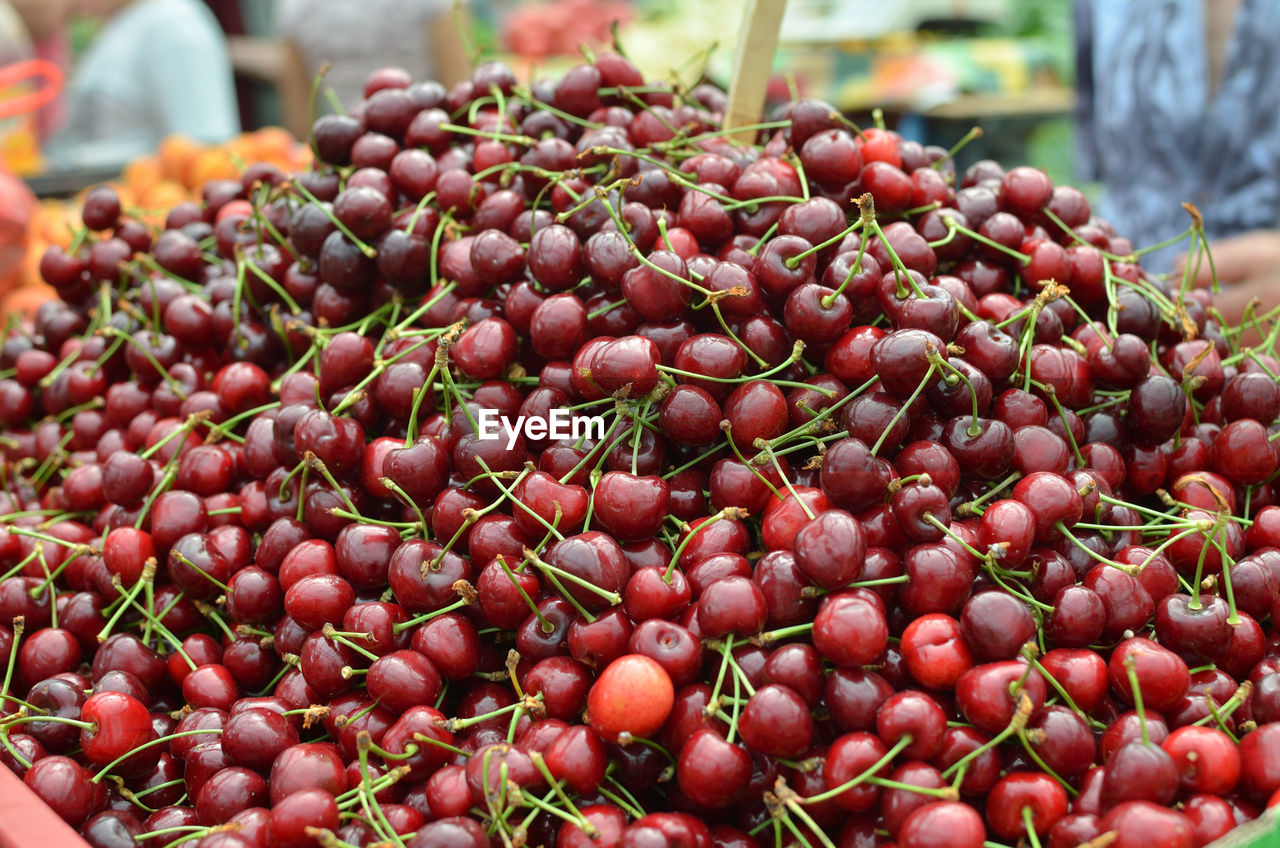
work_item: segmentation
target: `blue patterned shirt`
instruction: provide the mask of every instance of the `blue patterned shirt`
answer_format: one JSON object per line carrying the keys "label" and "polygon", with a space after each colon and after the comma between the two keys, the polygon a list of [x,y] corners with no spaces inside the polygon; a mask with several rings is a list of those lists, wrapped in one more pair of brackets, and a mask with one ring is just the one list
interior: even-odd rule
{"label": "blue patterned shirt", "polygon": [[[1280,3],[1270,0],[1242,0],[1227,44],[1221,82],[1217,92],[1210,94],[1204,0],[1075,0],[1080,98],[1077,161],[1081,178],[1102,181],[1105,193],[1096,210],[1139,248],[1178,235],[1190,222],[1180,203],[1188,200],[1201,209],[1210,238],[1276,226],[1280,213]],[[1157,269],[1167,265],[1180,248],[1171,248],[1154,256],[1148,264]]]}

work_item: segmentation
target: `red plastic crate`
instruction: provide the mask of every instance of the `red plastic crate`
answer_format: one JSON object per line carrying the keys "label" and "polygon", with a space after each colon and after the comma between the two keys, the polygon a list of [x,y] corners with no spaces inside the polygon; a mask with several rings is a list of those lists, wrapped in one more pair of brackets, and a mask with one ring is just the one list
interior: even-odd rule
{"label": "red plastic crate", "polygon": [[89,848],[88,844],[68,825],[27,787],[22,780],[6,767],[0,765],[0,848]]}

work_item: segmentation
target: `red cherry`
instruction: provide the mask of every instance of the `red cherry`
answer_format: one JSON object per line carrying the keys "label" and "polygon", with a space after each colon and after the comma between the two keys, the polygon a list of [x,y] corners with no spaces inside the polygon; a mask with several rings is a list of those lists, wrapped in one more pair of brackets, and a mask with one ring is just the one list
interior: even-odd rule
{"label": "red cherry", "polygon": [[1191,848],[1194,844],[1194,827],[1190,819],[1182,813],[1145,801],[1130,801],[1118,805],[1110,810],[1103,819],[1103,828],[1116,834],[1114,845],[1118,848],[1135,848],[1154,845],[1163,848]]}
{"label": "red cherry", "polygon": [[1028,825],[1024,818],[1024,810],[1030,809],[1030,828],[1038,834],[1047,834],[1054,824],[1068,813],[1068,796],[1062,786],[1046,774],[1031,772],[1011,772],[1000,779],[992,789],[987,800],[987,821],[996,836],[1006,839],[1015,839],[1028,833]]}
{"label": "red cherry", "polygon": [[959,622],[950,616],[935,613],[922,616],[912,621],[903,632],[900,643],[903,659],[909,673],[923,686],[934,689],[950,689],[973,664],[972,654],[962,636]]}
{"label": "red cherry", "polygon": [[87,759],[98,765],[105,765],[148,742],[155,738],[149,712],[144,705],[132,697],[123,693],[103,691],[90,696],[81,708],[81,719],[93,723],[95,728],[81,730],[81,747]]}
{"label": "red cherry", "polygon": [[676,778],[683,793],[696,803],[707,808],[723,807],[731,802],[745,789],[752,770],[751,755],[743,748],[728,742],[713,729],[701,728],[690,736],[681,749],[676,768]]}
{"label": "red cherry", "polygon": [[616,740],[623,733],[641,737],[650,737],[663,725],[671,711],[674,700],[674,689],[669,674],[654,660],[643,655],[631,654],[616,659],[606,667],[590,690],[587,703],[588,720],[594,730],[608,741]]}
{"label": "red cherry", "polygon": [[1215,728],[1193,726],[1176,728],[1162,744],[1163,749],[1171,756],[1178,771],[1180,787],[1187,791],[1217,795],[1225,795],[1233,789],[1240,776],[1241,760],[1236,744],[1225,733]]}
{"label": "red cherry", "polygon": [[971,807],[960,802],[937,801],[919,808],[909,815],[899,831],[898,844],[905,848],[979,848],[985,841],[985,829],[981,816]]}

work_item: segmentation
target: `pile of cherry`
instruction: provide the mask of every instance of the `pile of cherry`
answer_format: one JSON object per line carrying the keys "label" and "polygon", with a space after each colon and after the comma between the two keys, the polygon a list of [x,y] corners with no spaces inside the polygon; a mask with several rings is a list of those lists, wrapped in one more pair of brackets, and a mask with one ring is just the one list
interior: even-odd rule
{"label": "pile of cherry", "polygon": [[62,297],[6,333],[0,353],[0,659],[0,759],[95,847],[292,848],[304,846],[734,848],[1201,846],[1259,815],[1280,789],[1280,492],[1280,389],[1274,314],[1225,327],[1189,271],[1209,258],[1192,208],[1187,273],[1155,276],[1076,192],[1033,170],[982,162],[957,175],[949,152],[848,123],[825,103],[804,99],[735,134],[719,130],[723,93],[646,83],[623,56],[606,53],[555,81],[522,88],[503,65],[484,65],[454,90],[379,71],[356,112],[315,122],[315,170],[295,177],[258,164],[170,211],[160,233],[141,225],[106,187],[89,193],[74,246],[47,254],[41,271]]}

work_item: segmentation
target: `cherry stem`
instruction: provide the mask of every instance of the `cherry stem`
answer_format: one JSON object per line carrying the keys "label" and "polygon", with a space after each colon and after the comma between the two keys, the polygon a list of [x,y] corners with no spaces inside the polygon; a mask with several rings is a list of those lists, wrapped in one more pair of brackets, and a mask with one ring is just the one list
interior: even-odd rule
{"label": "cherry stem", "polygon": [[[526,795],[522,791],[520,800],[522,805],[530,807],[535,812],[545,812],[568,823],[574,824],[586,833],[589,827],[593,833],[599,833],[586,818],[577,818],[569,812],[561,809],[553,804],[549,800]],[[548,794],[552,797],[557,795],[554,789]],[[594,836],[588,832],[588,837],[594,840]],[[507,765],[503,762],[503,770],[505,771]],[[553,787],[558,785],[554,780],[552,782]]]}
{"label": "cherry stem", "polygon": [[139,845],[146,843],[146,841],[154,837],[180,833],[205,833],[211,830],[211,827],[196,825],[176,825],[174,826],[138,834],[135,839]]}
{"label": "cherry stem", "polygon": [[[368,755],[373,742],[367,729],[357,733],[357,749],[360,777],[360,783],[357,788],[357,797],[362,808],[372,817],[376,816],[377,821],[370,824],[380,825],[377,829],[383,830],[395,843],[403,848],[404,843],[387,819],[376,797],[368,767]],[[398,781],[400,772],[397,768],[396,772]]]}
{"label": "cherry stem", "polygon": [[440,371],[443,385],[443,395],[447,405],[456,403],[463,413],[473,431],[478,429],[476,421],[470,408],[465,401],[463,394],[454,381],[450,372],[447,368]]}
{"label": "cherry stem", "polygon": [[505,821],[505,816],[500,813],[507,806],[507,794],[509,783],[509,765],[503,760],[498,767],[497,798],[494,797],[492,786],[489,776],[489,770],[492,760],[494,749],[488,748],[482,755],[481,781],[485,802],[494,820],[501,822]]}
{"label": "cherry stem", "polygon": [[[555,509],[553,517],[547,532],[539,541],[534,548],[536,550],[544,550],[551,542],[553,535],[558,535],[558,529],[563,517],[563,508],[559,501],[554,502]],[[588,509],[592,506],[589,502]]]}
{"label": "cherry stem", "polygon": [[[442,299],[451,293],[456,286],[456,282],[451,281],[439,285],[439,290],[428,299],[424,300],[414,311],[402,318],[391,328],[390,332],[400,332],[405,331],[413,327],[416,321],[424,315]],[[437,238],[444,228],[443,225],[438,227],[436,232]],[[433,249],[438,247],[438,238],[433,245]],[[436,279],[433,272],[429,279]],[[429,329],[421,332],[431,332]]]}
{"label": "cherry stem", "polygon": [[559,581],[564,579],[587,590],[609,602],[610,606],[617,606],[622,603],[622,596],[618,593],[604,589],[577,575],[551,565],[540,559],[535,552],[525,547],[523,552],[526,561],[530,562],[547,576],[561,591],[567,600],[574,604],[588,621],[592,622],[596,619],[585,610],[571,593],[565,592]]}
{"label": "cherry stem", "polygon": [[1205,538],[1201,546],[1197,560],[1196,570],[1193,582],[1192,600],[1188,605],[1189,609],[1199,610],[1201,606],[1200,596],[1204,562],[1212,541],[1221,528],[1221,520],[1216,518],[1209,528],[1195,528],[1205,534]]}
{"label": "cherry stem", "polygon": [[536,520],[559,540],[564,540],[564,536],[555,525],[549,522],[517,498],[514,493],[514,489],[524,477],[533,470],[532,464],[527,464],[510,488],[503,485],[497,476],[489,467],[484,458],[478,456],[477,461],[486,474],[490,474],[489,482],[497,488],[503,496],[498,503],[508,500],[523,510]]}
{"label": "cherry stem", "polygon": [[[690,380],[699,380],[720,383],[737,384],[766,379],[777,373],[784,371],[794,363],[795,359],[789,358],[778,365],[774,366],[763,372],[731,378],[718,377],[693,373],[662,364],[656,366],[657,370],[662,373],[685,377]],[[785,380],[770,380],[774,385],[811,390],[829,398],[833,398],[837,395],[833,390],[807,383]]]}
{"label": "cherry stem", "polygon": [[[393,632],[399,633],[434,619],[469,606],[475,602],[475,592],[466,581],[460,580],[453,585],[454,590],[463,596],[458,600],[440,609],[425,613],[402,622],[396,623],[392,627]],[[459,583],[465,584],[465,588],[459,587]]]}
{"label": "cherry stem", "polygon": [[[738,460],[745,466],[768,488],[772,495],[780,499],[782,497],[778,490],[759,468],[757,462],[747,459],[742,453],[732,436],[730,421],[726,419],[720,422],[720,429],[724,432],[727,444]],[[757,456],[764,456],[763,451]]]}
{"label": "cherry stem", "polygon": [[[197,667],[195,663],[183,648],[182,641],[167,628],[161,619],[175,607],[182,596],[176,596],[158,615],[153,612],[154,603],[151,592],[152,584],[148,584],[145,591],[152,599],[150,603],[151,609],[138,604],[136,599],[117,598],[118,602],[132,606],[143,617],[146,624],[144,635],[149,641],[152,627],[168,642],[176,653],[180,655],[192,670]],[[198,602],[197,609],[201,603],[207,607],[203,602]]]}
{"label": "cherry stem", "polygon": [[1088,556],[1101,563],[1119,569],[1128,573],[1130,572],[1129,566],[1117,562],[1099,554],[1075,536],[1063,521],[1057,521],[1053,527],[1059,531],[1074,545],[1084,551]]}
{"label": "cherry stem", "polygon": [[[677,143],[673,141],[658,142],[652,146],[655,151],[664,152],[672,148],[692,145],[705,140],[720,138],[735,134],[753,133],[765,130],[785,128],[791,124],[791,120],[780,120],[737,126],[732,129],[721,129],[683,138]],[[641,86],[629,89],[631,91],[645,91]],[[600,94],[605,94],[607,90],[602,87]]]}
{"label": "cherry stem", "polygon": [[1141,690],[1135,667],[1133,656],[1130,654],[1125,656],[1123,662],[1128,680],[1130,684],[1135,712],[1139,718],[1141,738],[1144,745],[1151,745],[1150,740]]}
{"label": "cherry stem", "polygon": [[870,194],[864,194],[857,202],[861,211],[862,219],[870,229],[872,234],[879,239],[890,259],[894,269],[895,281],[897,285],[896,294],[898,298],[905,298],[909,295],[903,284],[904,277],[912,290],[918,298],[928,299],[928,297],[919,287],[883,231],[875,217],[874,202]]}
{"label": "cherry stem", "polygon": [[[287,486],[294,478],[307,469],[308,465],[307,459],[303,458],[281,479],[278,489],[277,496],[279,500],[286,501],[288,497],[288,493]],[[305,484],[305,478],[303,484],[299,486],[300,494]]]}
{"label": "cherry stem", "polygon": [[983,433],[979,422],[980,416],[976,389],[970,380],[962,371],[945,359],[935,350],[929,360],[949,371],[957,378],[965,384],[969,391],[971,402],[971,422],[966,431],[969,436],[975,438]]}
{"label": "cherry stem", "polygon": [[948,227],[992,249],[1005,254],[1016,260],[1024,266],[1030,263],[1031,257],[1026,254],[1002,244],[956,222],[954,218],[948,216],[947,221]]}
{"label": "cherry stem", "polygon": [[[1040,213],[1062,230],[1071,240],[1084,247],[1090,247],[1096,249],[1105,260],[1124,262],[1127,258],[1117,254],[1111,253],[1096,247],[1077,233],[1074,229],[1065,223],[1059,216],[1046,206],[1041,209]],[[1177,239],[1185,238],[1186,232]]]}
{"label": "cherry stem", "polygon": [[628,789],[610,775],[606,775],[606,780],[612,784],[619,792],[614,792],[602,785],[596,789],[601,795],[616,804],[622,809],[636,818],[642,817],[645,813],[644,808]]}
{"label": "cherry stem", "polygon": [[721,690],[723,686],[724,678],[729,665],[733,661],[731,656],[732,640],[726,638],[721,645],[721,661],[716,680],[708,701],[708,709],[714,708],[718,709]]}
{"label": "cherry stem", "polygon": [[[1030,697],[1019,690],[1018,704],[1008,726],[977,748],[970,752],[947,768],[941,775],[945,778],[967,767],[968,763],[987,751],[994,748],[1025,727],[1034,709],[1034,704]],[[963,778],[963,773],[954,785],[958,787]]]}
{"label": "cherry stem", "polygon": [[140,529],[147,518],[150,510],[156,498],[169,489],[177,475],[176,467],[178,456],[178,451],[166,464],[164,473],[155,487],[148,493],[134,525],[135,529]]}
{"label": "cherry stem", "polygon": [[1233,627],[1237,626],[1240,622],[1238,611],[1234,597],[1232,581],[1230,574],[1231,568],[1234,564],[1230,555],[1226,550],[1222,537],[1225,533],[1225,526],[1220,525],[1218,529],[1211,538],[1210,542],[1217,551],[1222,561],[1221,576],[1225,589],[1229,611],[1227,622]]}
{"label": "cherry stem", "polygon": [[[845,229],[824,241],[794,255],[784,260],[783,264],[789,269],[795,269],[803,259],[810,255],[817,253],[839,242],[849,235],[857,231],[864,225],[864,221],[860,218]],[[860,246],[859,259],[863,253]]]}
{"label": "cherry stem", "polygon": [[173,780],[154,785],[140,791],[131,793],[132,798],[137,804],[137,800],[148,795],[166,788],[183,785],[185,784],[184,779],[180,777]]}
{"label": "cherry stem", "polygon": [[528,136],[481,130],[461,125],[448,123],[441,123],[438,128],[445,131],[457,134],[516,144],[528,147],[537,143],[537,139]]}
{"label": "cherry stem", "polygon": [[[837,297],[842,294],[852,280],[862,270],[862,261],[870,239],[861,239],[857,256],[849,271],[840,284],[835,290],[821,299],[821,304],[824,309],[830,309],[834,304]],[[861,224],[861,219],[856,223]]]}
{"label": "cherry stem", "polygon": [[432,560],[422,565],[424,578],[428,569],[433,570],[437,569],[445,556],[460,541],[463,536],[476,521],[496,506],[499,501],[480,510],[468,509],[462,510],[463,521],[453,535]]}
{"label": "cherry stem", "polygon": [[595,310],[588,313],[588,319],[594,319],[604,315],[616,308],[625,305],[627,302],[625,298],[610,303]]}
{"label": "cherry stem", "polygon": [[300,182],[295,181],[290,184],[291,188],[299,193],[312,205],[319,209],[329,220],[366,258],[375,259],[378,251],[357,237],[352,232],[338,217],[332,210],[330,206],[321,202]]}
{"label": "cherry stem", "polygon": [[[844,405],[862,395],[878,382],[879,377],[872,377],[845,396],[839,399],[806,422],[776,438],[770,440],[775,446],[785,444],[797,438],[809,435],[813,432],[815,427],[820,427],[824,421],[831,419]],[[843,438],[842,433],[831,434]]]}
{"label": "cherry stem", "polygon": [[176,559],[182,564],[193,569],[211,583],[225,593],[229,591],[226,584],[211,575],[201,567],[197,565],[179,551],[170,549],[170,556]]}
{"label": "cherry stem", "polygon": [[1104,502],[1113,505],[1126,507],[1158,519],[1170,519],[1169,512],[1161,512],[1144,506],[1140,504],[1127,502],[1116,498],[1103,492],[1098,492],[1099,498]]}
{"label": "cherry stem", "polygon": [[122,602],[97,634],[96,638],[100,644],[105,642],[127,607],[133,604],[138,594],[146,584],[150,583],[154,578],[157,564],[154,558],[149,558],[144,565],[142,572],[137,582],[128,591],[124,590],[118,575],[113,575],[112,584],[122,596]]}
{"label": "cherry stem", "polygon": [[979,551],[971,545],[962,537],[953,531],[950,526],[942,521],[930,512],[925,512],[922,516],[922,520],[933,526],[980,561],[990,559],[990,556]]}
{"label": "cherry stem", "polygon": [[517,590],[528,607],[539,622],[544,633],[550,633],[554,631],[554,626],[544,615],[538,607],[537,604],[523,587],[506,561],[506,557],[501,554],[494,558],[511,583]]}
{"label": "cherry stem", "polygon": [[[1028,840],[1030,848],[1042,848],[1034,825],[1034,811],[1030,805],[1024,805],[1021,810],[1021,817]],[[1039,760],[1038,756],[1033,754],[1034,759]],[[1027,746],[1029,752],[1031,746]],[[1058,775],[1053,775],[1056,779]],[[1061,778],[1057,779],[1061,782]],[[1048,773],[1052,774],[1051,770]]]}
{"label": "cherry stem", "polygon": [[[364,520],[364,518],[341,485],[334,477],[323,461],[308,451],[305,456],[308,461],[308,465],[318,471],[345,506],[356,519]],[[299,494],[300,501],[304,496],[300,489]]]}
{"label": "cherry stem", "polygon": [[598,829],[587,819],[583,815],[578,808],[563,790],[561,781],[556,780],[547,765],[541,752],[532,749],[529,754],[530,759],[542,775],[578,826],[590,838],[594,838],[598,833]]}
{"label": "cherry stem", "polygon": [[811,522],[816,517],[810,506],[800,497],[789,478],[784,472],[778,459],[773,450],[769,441],[759,438],[755,441],[754,446],[769,458],[785,487]]}
{"label": "cherry stem", "polygon": [[[799,805],[808,799],[802,799],[798,802],[795,798],[790,798],[783,806],[808,826],[812,834],[817,836],[823,848],[836,848],[819,824]],[[782,816],[781,822],[799,841],[806,848],[812,848],[805,834],[789,816]],[[781,845],[783,841],[779,838],[776,843]],[[782,836],[779,831],[778,836]]]}
{"label": "cherry stem", "polygon": [[8,579],[18,574],[24,570],[27,565],[36,560],[38,550],[34,549],[9,570],[0,575],[0,582]]}
{"label": "cherry stem", "polygon": [[[1072,429],[1065,415],[1065,411],[1056,395],[1056,391],[1050,384],[1042,387],[1043,392],[1052,404],[1064,426],[1064,430],[1067,441],[1081,468],[1089,466],[1084,458]],[[1034,386],[1040,387],[1039,382],[1030,379],[1030,383]],[[1028,376],[1031,369],[1028,368]]]}
{"label": "cherry stem", "polygon": [[50,476],[63,458],[65,449],[74,434],[69,427],[60,438],[57,444],[32,475],[32,479],[38,488],[43,488]]}
{"label": "cherry stem", "polygon": [[681,540],[673,551],[671,561],[664,574],[664,580],[669,584],[672,578],[672,574],[684,549],[693,536],[713,523],[723,519],[742,519],[748,517],[749,513],[744,509],[737,507],[727,507],[708,517],[696,526],[690,527],[684,539]]}
{"label": "cherry stem", "polygon": [[91,778],[91,782],[98,783],[115,767],[140,751],[175,739],[199,735],[220,734],[224,731],[220,728],[203,728],[177,732],[148,741],[119,756],[104,766]]}
{"label": "cherry stem", "polygon": [[866,783],[888,789],[893,789],[945,800],[957,800],[958,792],[952,787],[926,787],[885,778],[878,777],[874,775],[866,779]]}
{"label": "cherry stem", "polygon": [[1003,570],[996,567],[990,556],[985,556],[980,560],[991,579],[1006,592],[1019,598],[1028,604],[1044,612],[1052,612],[1054,607],[1043,603],[1026,592],[1012,586],[1003,579],[1002,574]]}
{"label": "cherry stem", "polygon": [[62,716],[45,714],[39,715],[28,715],[20,710],[19,712],[0,720],[0,731],[7,731],[7,727],[34,722],[48,722],[58,724],[64,724],[76,727],[82,730],[97,731],[98,725],[94,723]]}
{"label": "cherry stem", "polygon": [[23,633],[25,629],[25,617],[20,615],[12,618],[11,642],[8,662],[3,681],[0,685],[0,706],[9,699],[9,690]]}
{"label": "cherry stem", "polygon": [[417,517],[422,529],[422,533],[425,539],[427,534],[429,524],[423,512],[416,502],[397,484],[389,478],[382,476],[379,480],[380,484],[395,494],[398,500],[412,509]]}
{"label": "cherry stem", "polygon": [[901,405],[885,428],[877,439],[871,450],[873,456],[877,455],[890,431],[896,426],[931,380],[937,369],[937,365],[931,362],[925,375],[910,396]]}
{"label": "cherry stem", "polygon": [[1044,772],[1061,785],[1068,794],[1073,797],[1078,796],[1078,791],[1059,775],[1047,764],[1036,750],[1030,738],[1029,732],[1025,728],[1018,731],[1019,740],[1030,757]]}
{"label": "cherry stem", "polygon": [[438,739],[420,733],[416,733],[412,736],[416,742],[430,744],[434,746],[450,752],[455,755],[466,757],[470,757],[472,752],[469,752]]}
{"label": "cherry stem", "polygon": [[912,735],[908,733],[903,735],[877,762],[853,778],[838,786],[816,795],[800,798],[797,803],[805,805],[817,804],[836,797],[848,790],[858,786],[875,776],[876,772],[893,761],[897,754],[914,742]]}
{"label": "cherry stem", "polygon": [[945,156],[932,163],[931,167],[938,170],[942,168],[944,164],[954,158],[957,153],[971,142],[983,136],[983,130],[978,126],[974,126],[958,141],[948,150]]}
{"label": "cherry stem", "polygon": [[[406,766],[398,766],[390,769],[384,774],[369,780],[368,791],[375,795],[404,778],[412,770]],[[364,787],[361,785],[348,790],[335,796],[335,800],[341,808],[351,807]],[[375,753],[380,750],[373,746]]]}
{"label": "cherry stem", "polygon": [[239,260],[244,262],[246,268],[256,276],[279,296],[289,310],[291,315],[297,316],[302,310],[299,305],[277,281],[247,258],[242,247],[237,245],[236,253]]}
{"label": "cherry stem", "polygon": [[[331,831],[326,828],[317,828],[308,824],[303,831],[306,835],[316,841],[320,848],[357,848],[359,847],[340,839]],[[172,848],[172,846],[165,846],[165,848]]]}
{"label": "cherry stem", "polygon": [[322,634],[325,638],[343,645],[358,653],[372,662],[378,660],[379,656],[371,651],[360,645],[343,632],[337,631],[331,623],[326,622],[322,628]]}
{"label": "cherry stem", "polygon": [[102,328],[103,335],[112,336],[122,339],[139,351],[165,382],[169,384],[170,388],[180,400],[186,400],[187,396],[181,385],[155,358],[151,351],[143,344],[134,339],[131,335],[120,329],[112,326]]}
{"label": "cherry stem", "polygon": [[1056,678],[1048,670],[1032,652],[1024,652],[1023,655],[1028,661],[1049,683],[1063,700],[1067,707],[1090,724],[1096,724],[1096,721],[1079,708],[1069,693]]}
{"label": "cherry stem", "polygon": [[1237,737],[1228,724],[1227,719],[1244,703],[1250,698],[1254,683],[1250,680],[1245,680],[1238,687],[1231,697],[1220,707],[1216,705],[1210,693],[1204,693],[1205,702],[1210,715],[1194,723],[1198,725],[1205,725],[1211,717],[1222,731],[1231,736],[1233,740],[1238,741]]}

